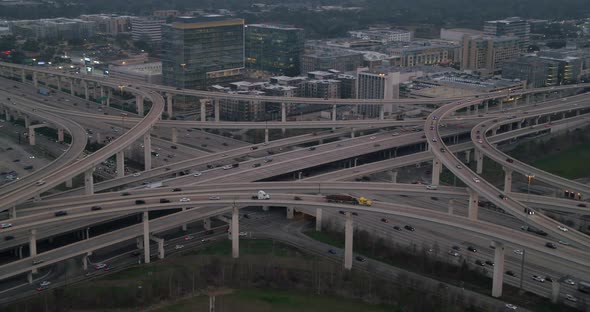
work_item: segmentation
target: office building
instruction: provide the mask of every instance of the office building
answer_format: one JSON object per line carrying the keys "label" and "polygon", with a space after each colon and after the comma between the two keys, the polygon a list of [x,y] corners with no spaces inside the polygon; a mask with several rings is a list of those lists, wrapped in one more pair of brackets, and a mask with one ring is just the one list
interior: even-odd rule
{"label": "office building", "polygon": [[229,18],[218,16],[209,16],[205,17],[179,17],[173,23],[162,26],[162,66],[163,84],[183,88],[206,90],[210,86],[216,84],[224,84],[235,81],[240,80],[244,65],[244,19]]}
{"label": "office building", "polygon": [[25,20],[11,21],[9,23],[9,27],[12,34],[16,36],[20,36],[24,38],[40,40],[56,39],[57,40],[81,40],[90,38],[94,36],[96,32],[96,23],[92,21],[86,21],[79,19],[57,18],[53,19]]}
{"label": "office building", "polygon": [[132,19],[131,24],[132,29],[131,31],[133,40],[138,41],[142,40],[147,42],[151,44],[159,44],[161,40],[162,36],[162,32],[161,28],[165,21],[166,20],[159,18],[146,17],[140,18]]}
{"label": "office building", "polygon": [[371,29],[369,30],[364,30],[350,31],[348,32],[351,37],[366,40],[376,41],[381,43],[398,42],[410,42],[412,39],[412,31],[389,29]]}
{"label": "office building", "polygon": [[529,45],[530,39],[530,25],[528,21],[519,17],[511,17],[506,19],[491,21],[486,21],[484,24],[484,36],[495,36],[499,37],[503,36],[516,37],[520,39],[519,46],[522,51],[526,51]]}
{"label": "office building", "polygon": [[290,76],[295,76],[299,74],[301,57],[304,51],[304,34],[303,29],[294,27],[275,25],[257,24],[245,25],[245,60],[246,68],[269,72],[275,74]]}
{"label": "office building", "polygon": [[305,53],[302,57],[301,64],[301,72],[305,73],[315,71],[326,71],[332,69],[344,72],[349,71],[354,71],[363,65],[363,54],[359,52],[346,50],[338,48],[324,47],[319,47],[310,47],[310,51]]}
{"label": "office building", "polygon": [[[365,68],[357,70],[357,99],[395,99],[399,98],[400,72],[394,68],[386,67],[380,67],[382,68],[370,69]],[[358,112],[366,117],[375,117],[379,116],[379,107],[375,105],[358,105]],[[394,111],[393,104],[388,104],[383,107],[384,115],[391,115]]]}
{"label": "office building", "polygon": [[520,53],[520,39],[516,37],[497,37],[475,36],[464,36],[463,43],[462,53],[461,70],[468,70],[478,72],[482,75],[493,75],[499,73],[502,69],[503,62],[519,57]]}
{"label": "office building", "polygon": [[454,62],[454,57],[457,53],[453,51],[458,49],[458,46],[449,44],[425,44],[421,45],[416,44],[408,46],[387,48],[387,50],[390,56],[397,57],[401,67],[407,67],[429,65],[438,65],[442,63],[450,63]]}
{"label": "office building", "polygon": [[120,16],[112,14],[94,14],[92,15],[81,15],[80,17],[82,20],[96,22],[96,31],[103,34],[110,35],[116,35],[120,33],[126,33],[131,32],[131,20],[137,17],[125,16]]}
{"label": "office building", "polygon": [[331,79],[323,79],[319,80],[315,79],[305,81],[300,84],[300,89],[299,97],[322,98],[326,99],[333,98],[340,98],[341,91],[340,86],[341,82],[339,80]]}
{"label": "office building", "polygon": [[558,84],[559,68],[557,62],[539,58],[535,56],[527,56],[505,62],[502,73],[502,78],[513,79],[518,79],[527,82],[527,86],[530,88],[535,88],[547,86],[553,86]]}
{"label": "office building", "polygon": [[449,29],[441,28],[440,33],[440,39],[459,43],[462,42],[463,38],[465,35],[472,36],[479,36],[483,35],[483,31],[471,29],[461,28],[455,28]]}

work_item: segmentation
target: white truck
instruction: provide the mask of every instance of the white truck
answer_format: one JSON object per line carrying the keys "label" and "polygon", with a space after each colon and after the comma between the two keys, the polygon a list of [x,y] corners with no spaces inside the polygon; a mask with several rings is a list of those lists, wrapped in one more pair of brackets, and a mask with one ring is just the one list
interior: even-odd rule
{"label": "white truck", "polygon": [[252,196],[252,199],[263,200],[267,200],[271,198],[270,194],[269,194],[262,190],[259,190],[257,194],[257,195]]}

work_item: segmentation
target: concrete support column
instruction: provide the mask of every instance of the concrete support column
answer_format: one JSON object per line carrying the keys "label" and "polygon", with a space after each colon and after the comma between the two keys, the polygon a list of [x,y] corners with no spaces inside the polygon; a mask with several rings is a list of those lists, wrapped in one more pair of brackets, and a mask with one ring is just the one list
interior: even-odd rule
{"label": "concrete support column", "polygon": [[136,95],[136,103],[137,111],[139,116],[144,116],[144,99],[142,95]]}
{"label": "concrete support column", "polygon": [[85,254],[82,258],[82,263],[83,269],[85,272],[88,268],[88,256],[86,255]]}
{"label": "concrete support column", "polygon": [[476,221],[478,218],[478,210],[479,194],[473,190],[469,189],[468,188],[469,195],[468,214],[468,218],[471,220]]}
{"label": "concrete support column", "polygon": [[97,97],[98,84],[97,83],[93,83],[93,98],[96,99],[97,99],[98,95]]}
{"label": "concrete support column", "polygon": [[125,170],[124,161],[124,151],[120,151],[116,153],[116,164],[117,178],[121,178],[125,176],[125,173],[124,168]]}
{"label": "concrete support column", "polygon": [[440,160],[436,156],[433,160],[432,177],[431,185],[438,185],[440,182],[440,176],[442,169],[442,164]]}
{"label": "concrete support column", "polygon": [[475,105],[474,106],[474,114],[476,114],[476,116],[479,112],[479,103]]}
{"label": "concrete support column", "polygon": [[61,91],[61,80],[60,76],[56,76],[57,88],[58,91]]}
{"label": "concrete support column", "polygon": [[498,128],[493,128],[492,131],[492,136],[498,135],[497,134]]}
{"label": "concrete support column", "polygon": [[24,83],[26,82],[26,74],[24,69],[22,69],[21,72],[21,82]]}
{"label": "concrete support column", "polygon": [[32,272],[28,272],[27,275],[27,280],[29,284],[32,284],[33,282],[33,278],[32,274],[33,274]]}
{"label": "concrete support column", "polygon": [[231,230],[232,246],[232,256],[234,259],[239,258],[239,208],[234,206],[232,210]]}
{"label": "concrete support column", "polygon": [[264,133],[265,137],[264,142],[267,143],[269,142],[269,129],[267,128],[265,128],[265,132]]}
{"label": "concrete support column", "polygon": [[454,199],[449,199],[448,204],[448,213],[449,215],[453,215],[454,207]]}
{"label": "concrete support column", "polygon": [[503,101],[501,98],[499,101],[499,110],[502,111],[503,111]]}
{"label": "concrete support column", "polygon": [[[31,231],[30,229],[30,239],[29,243],[30,257],[33,258],[37,256],[36,234],[36,229],[32,229]],[[34,274],[37,273],[37,269],[32,269],[32,271],[30,271]]]}
{"label": "concrete support column", "polygon": [[4,110],[5,114],[6,121],[10,121],[12,120],[9,109],[6,109]]}
{"label": "concrete support column", "polygon": [[94,193],[94,187],[93,174],[94,168],[90,168],[84,172],[85,193],[85,195],[93,195]]}
{"label": "concrete support column", "polygon": [[353,254],[353,229],[352,216],[351,212],[346,212],[345,231],[345,240],[344,263],[344,267],[347,271],[352,269]]}
{"label": "concrete support column", "polygon": [[104,98],[106,94],[105,91],[105,87],[101,86],[100,87],[100,93],[101,101],[100,103],[104,105],[105,101]]}
{"label": "concrete support column", "polygon": [[64,130],[63,128],[59,128],[58,131],[58,142],[63,142],[64,140]]}
{"label": "concrete support column", "polygon": [[220,106],[219,99],[215,98],[217,99],[214,99],[214,114],[215,122],[219,122],[220,120]]}
{"label": "concrete support column", "polygon": [[66,180],[65,183],[66,188],[72,188],[73,186],[73,180],[74,179],[70,178]]}
{"label": "concrete support column", "polygon": [[165,239],[159,239],[157,240],[158,246],[158,258],[160,259],[164,259],[165,255],[164,240]]}
{"label": "concrete support column", "polygon": [[489,99],[488,101],[484,101],[484,112],[486,115],[489,111]]}
{"label": "concrete support column", "polygon": [[[28,116],[28,115],[24,115],[24,119],[25,127],[28,128],[29,128],[31,124],[30,125],[31,121],[29,117]],[[7,120],[9,119],[8,117]]]}
{"label": "concrete support column", "polygon": [[71,96],[75,96],[74,85],[74,80],[72,79],[71,78],[69,82],[70,84],[70,94]]}
{"label": "concrete support column", "polygon": [[526,97],[526,103],[527,105],[530,104],[530,100],[531,94],[528,94],[524,97]]}
{"label": "concrete support column", "polygon": [[483,153],[477,149],[475,149],[475,156],[477,163],[476,168],[476,172],[477,174],[481,174],[483,170]]}
{"label": "concrete support column", "polygon": [[503,167],[504,173],[505,171],[504,188],[504,192],[507,193],[511,192],[512,186],[512,178],[513,170],[509,168],[505,167]]}
{"label": "concrete support column", "polygon": [[85,99],[88,100],[89,100],[89,94],[88,83],[86,81],[82,80],[82,83],[84,90]]}
{"label": "concrete support column", "polygon": [[[282,123],[286,123],[287,117],[287,104],[285,103],[281,103],[281,121]],[[285,132],[285,128],[282,129],[284,135]]]}
{"label": "concrete support column", "polygon": [[322,228],[322,208],[316,208],[316,222],[315,227],[316,231],[321,232]]}
{"label": "concrete support column", "polygon": [[38,88],[38,81],[37,72],[33,72],[32,75],[33,84],[35,88]]}
{"label": "concrete support column", "polygon": [[355,138],[355,128],[352,128],[351,131],[351,138]]}
{"label": "concrete support column", "polygon": [[504,247],[502,243],[495,242],[495,248],[493,276],[492,297],[499,298],[502,294],[503,283],[504,269]]}
{"label": "concrete support column", "polygon": [[560,282],[556,279],[551,282],[552,289],[551,298],[551,302],[555,304],[558,303],[560,291],[560,286],[561,286]]}
{"label": "concrete support column", "polygon": [[211,219],[209,218],[205,218],[203,221],[203,225],[205,230],[211,230]]}
{"label": "concrete support column", "polygon": [[382,104],[383,105],[379,105],[379,120],[384,120],[384,105]]}
{"label": "concrete support column", "polygon": [[201,122],[205,122],[206,120],[206,103],[205,101],[201,101],[200,104],[200,120]]}
{"label": "concrete support column", "polygon": [[290,207],[287,207],[286,211],[287,217],[287,219],[293,219],[294,215],[294,208]]}
{"label": "concrete support column", "polygon": [[391,182],[393,183],[397,183],[397,179],[398,171],[396,170],[390,170],[390,174]]}
{"label": "concrete support column", "polygon": [[149,215],[147,211],[144,211],[142,215],[143,229],[143,236],[144,258],[144,263],[150,263],[150,251],[149,222]]}
{"label": "concrete support column", "polygon": [[173,99],[172,95],[168,94],[166,94],[166,107],[167,111],[168,119],[171,119],[173,116],[173,105],[172,101]]}
{"label": "concrete support column", "polygon": [[152,167],[151,150],[151,138],[149,130],[148,132],[144,134],[144,139],[143,137],[144,145],[144,170],[150,170]]}
{"label": "concrete support column", "polygon": [[269,206],[262,206],[262,210],[265,211],[269,211]]}
{"label": "concrete support column", "polygon": [[35,129],[33,128],[27,128],[29,129],[28,133],[29,139],[29,143],[32,147],[33,146],[36,144],[36,138]]}
{"label": "concrete support column", "polygon": [[110,107],[110,99],[112,96],[112,89],[109,88],[107,92],[106,105],[108,107]]}
{"label": "concrete support column", "polygon": [[469,163],[470,162],[471,150],[467,150],[466,149],[465,154],[466,163]]}
{"label": "concrete support column", "polygon": [[178,140],[177,141],[178,132],[177,128],[173,127],[175,128],[172,128],[172,143],[176,144]]}
{"label": "concrete support column", "polygon": [[9,209],[9,218],[12,219],[17,217],[17,213],[16,208],[17,207],[13,206]]}

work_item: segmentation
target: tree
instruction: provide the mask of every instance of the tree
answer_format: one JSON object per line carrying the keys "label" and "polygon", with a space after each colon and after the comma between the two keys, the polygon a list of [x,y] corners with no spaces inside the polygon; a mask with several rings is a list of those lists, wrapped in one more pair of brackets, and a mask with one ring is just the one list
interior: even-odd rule
{"label": "tree", "polygon": [[40,52],[40,46],[38,41],[31,39],[29,39],[25,41],[22,47],[25,51],[32,52]]}

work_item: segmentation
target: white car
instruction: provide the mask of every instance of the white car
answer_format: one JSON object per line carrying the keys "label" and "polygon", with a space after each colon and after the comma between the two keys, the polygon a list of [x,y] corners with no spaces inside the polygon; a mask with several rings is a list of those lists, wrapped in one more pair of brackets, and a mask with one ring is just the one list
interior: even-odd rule
{"label": "white car", "polygon": [[456,167],[457,169],[461,169],[464,167],[461,165],[457,165]]}
{"label": "white car", "polygon": [[574,286],[572,285],[575,285],[575,282],[571,279],[567,279],[563,281],[565,282],[564,283]]}
{"label": "white car", "polygon": [[182,197],[184,198],[182,198],[178,201],[183,202],[190,202],[190,198]]}
{"label": "white car", "polygon": [[176,245],[175,248],[176,250],[184,248],[184,245]]}
{"label": "white car", "polygon": [[513,252],[518,255],[523,255],[523,251],[521,250],[517,250],[519,249],[513,251]]}
{"label": "white car", "polygon": [[371,140],[373,140],[377,138],[375,136],[371,136],[370,139]]}
{"label": "white car", "polygon": [[136,177],[142,176],[141,175],[141,173],[137,172],[138,173],[135,173],[131,176]]}
{"label": "white car", "polygon": [[483,140],[478,140],[479,145],[480,144],[483,144]]}
{"label": "white car", "polygon": [[233,168],[233,166],[231,165],[226,165],[221,168],[224,170],[228,170]]}
{"label": "white car", "polygon": [[566,300],[573,302],[577,302],[577,298],[569,294],[568,294],[564,297],[566,297]]}
{"label": "white car", "polygon": [[219,196],[211,196],[210,195],[209,200],[219,200],[222,198]]}
{"label": "white car", "polygon": [[545,277],[541,276],[533,275],[532,278],[533,280],[543,283],[545,282]]}
{"label": "white car", "polygon": [[392,136],[397,136],[400,134],[398,132],[394,132],[393,134],[392,132]]}
{"label": "white car", "polygon": [[243,236],[241,237],[246,236],[247,236],[247,232],[241,232],[240,231],[239,236]]}
{"label": "white car", "polygon": [[95,269],[98,270],[102,269],[107,267],[107,264],[103,263],[99,263],[95,265]]}
{"label": "white car", "polygon": [[479,178],[475,177],[473,179],[474,182],[479,183],[480,183],[480,182]]}
{"label": "white car", "polygon": [[558,243],[563,245],[568,246],[570,245],[569,242],[561,240],[559,240]]}
{"label": "white car", "polygon": [[41,287],[47,287],[52,283],[49,281],[43,281],[38,285]]}
{"label": "white car", "polygon": [[193,174],[194,177],[198,177],[202,175],[202,173],[201,172],[197,172]]}
{"label": "white car", "polygon": [[12,227],[12,224],[10,223],[3,223],[1,224],[0,225],[0,229],[4,229]]}
{"label": "white car", "polygon": [[46,182],[42,180],[40,180],[36,182],[36,186],[41,186],[45,184]]}
{"label": "white car", "polygon": [[568,232],[568,229],[565,227],[560,225],[559,227],[558,225],[558,229],[564,232]]}
{"label": "white car", "polygon": [[437,142],[437,140],[438,139],[434,138],[433,137],[432,142]]}
{"label": "white car", "polygon": [[507,304],[506,303],[505,308],[512,310],[516,310],[517,308],[518,307],[512,304]]}

